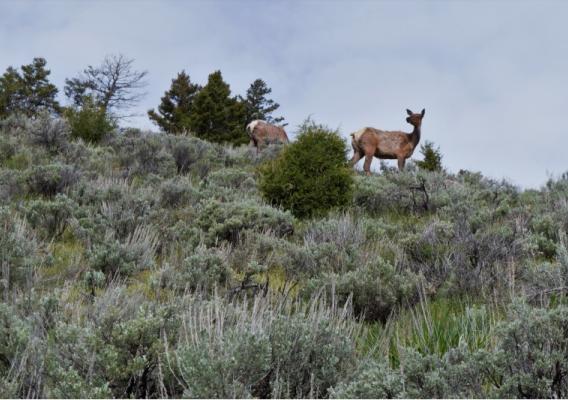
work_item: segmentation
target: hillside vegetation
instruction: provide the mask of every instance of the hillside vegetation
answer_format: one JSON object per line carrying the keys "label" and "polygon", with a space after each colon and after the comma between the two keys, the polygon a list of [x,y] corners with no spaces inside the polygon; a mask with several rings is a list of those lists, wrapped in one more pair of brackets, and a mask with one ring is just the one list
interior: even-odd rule
{"label": "hillside vegetation", "polygon": [[[188,135],[152,134],[129,129],[106,136],[96,145],[74,138],[66,121],[44,115],[32,119],[10,116],[0,120],[0,397],[343,397],[568,397],[568,239],[568,175],[548,182],[539,190],[525,190],[469,172],[425,171],[410,163],[402,173],[387,168],[370,178],[353,173],[345,189],[349,196],[312,215],[290,205],[269,191],[295,178],[280,169],[296,152],[274,144],[257,155],[253,148],[214,144]],[[263,194],[258,183],[272,172],[277,181]],[[322,198],[345,196],[342,190],[321,194]],[[318,172],[325,183],[327,167]]]}

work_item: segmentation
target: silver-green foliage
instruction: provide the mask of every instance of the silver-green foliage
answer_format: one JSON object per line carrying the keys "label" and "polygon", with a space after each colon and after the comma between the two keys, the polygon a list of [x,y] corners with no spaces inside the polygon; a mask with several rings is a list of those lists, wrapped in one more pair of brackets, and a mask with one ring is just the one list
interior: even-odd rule
{"label": "silver-green foliage", "polygon": [[44,259],[40,244],[26,222],[15,213],[15,211],[7,207],[0,207],[0,262],[1,286],[5,299],[11,289],[18,286],[25,284],[31,289],[35,275],[36,269],[40,266]]}
{"label": "silver-green foliage", "polygon": [[250,200],[246,200],[224,203],[214,200],[210,200],[204,203],[197,220],[198,226],[206,233],[208,243],[213,244],[222,241],[227,241],[231,243],[236,243],[239,239],[240,234],[245,230],[266,231],[270,231],[279,236],[285,236],[293,233],[293,216],[288,212],[279,210],[279,209]]}
{"label": "silver-green foliage", "polygon": [[184,397],[291,397],[327,397],[327,390],[339,379],[347,375],[356,363],[355,342],[358,330],[355,323],[351,320],[348,304],[343,308],[336,305],[329,306],[316,297],[306,304],[275,302],[269,298],[256,297],[250,305],[245,302],[228,304],[217,298],[208,303],[191,303],[183,318],[183,335],[175,354],[177,367],[185,389]]}

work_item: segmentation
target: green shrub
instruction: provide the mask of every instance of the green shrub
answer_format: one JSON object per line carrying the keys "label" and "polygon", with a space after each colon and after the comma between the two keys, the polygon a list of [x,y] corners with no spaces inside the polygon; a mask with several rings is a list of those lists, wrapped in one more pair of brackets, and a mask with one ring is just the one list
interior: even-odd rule
{"label": "green shrub", "polygon": [[175,135],[166,135],[168,148],[174,159],[179,174],[194,173],[202,178],[207,174],[203,174],[205,170],[209,171],[211,164],[219,163],[219,149],[216,145],[194,137]]}
{"label": "green shrub", "polygon": [[208,243],[213,244],[220,240],[224,240],[234,244],[238,242],[240,233],[248,229],[258,231],[270,231],[279,236],[285,236],[293,232],[293,218],[288,212],[284,212],[272,207],[263,205],[250,200],[223,203],[213,200],[206,202],[201,210],[197,220],[197,225],[207,233]]}
{"label": "green shrub", "polygon": [[143,176],[147,174],[154,174],[163,177],[169,177],[175,175],[176,169],[176,162],[173,156],[166,148],[164,141],[168,138],[163,135],[154,134],[146,132],[130,131],[113,138],[110,144],[115,150],[119,164],[124,168],[127,175]]}
{"label": "green shrub", "polygon": [[119,275],[126,276],[140,270],[148,269],[154,265],[154,256],[157,245],[157,239],[150,229],[143,227],[137,227],[124,241],[120,241],[114,238],[112,234],[106,236],[102,242],[94,244],[88,252],[88,257],[90,265],[93,270],[100,271],[106,274],[109,279]]}
{"label": "green shrub", "polygon": [[215,248],[209,249],[201,246],[196,249],[195,253],[184,260],[183,270],[179,284],[180,289],[184,289],[186,285],[194,289],[201,288],[211,291],[215,286],[224,286],[228,284],[232,274],[227,262],[227,253],[226,249],[221,249]]}
{"label": "green shrub", "polygon": [[185,388],[183,396],[191,398],[247,398],[253,395],[255,384],[262,381],[270,367],[270,344],[267,335],[256,335],[250,332],[240,332],[238,335],[232,332],[224,333],[223,342],[210,347],[183,346],[177,353],[178,363]]}
{"label": "green shrub", "polygon": [[164,344],[175,340],[175,334],[178,330],[178,319],[174,308],[170,306],[160,306],[150,303],[137,293],[130,293],[122,286],[110,283],[100,295],[92,298],[90,302],[78,303],[70,301],[66,292],[59,307],[76,311],[74,315],[65,317],[60,313],[55,314],[56,322],[49,331],[44,371],[42,377],[43,397],[65,398],[70,397],[84,397],[88,398],[103,397],[125,398],[134,397],[168,397],[181,394],[166,363],[167,356]]}
{"label": "green shrub", "polygon": [[30,193],[37,194],[49,197],[55,196],[58,193],[62,193],[63,191],[77,182],[79,178],[79,173],[71,166],[56,163],[56,164],[34,166],[27,174],[26,181]]}
{"label": "green shrub", "polygon": [[5,169],[7,170],[0,170],[0,201],[7,203],[12,199],[22,194],[24,187],[24,181],[23,174],[18,171]]}
{"label": "green shrub", "polygon": [[330,398],[344,399],[357,398],[361,399],[382,398],[386,399],[395,398],[405,398],[404,385],[405,385],[404,376],[400,371],[391,369],[387,363],[370,360],[365,360],[350,378],[347,382],[343,382],[337,385],[330,390]]}
{"label": "green shrub", "polygon": [[47,113],[41,113],[38,117],[29,124],[28,129],[31,143],[42,146],[51,152],[57,152],[63,149],[67,144],[69,133],[69,127],[66,121],[62,119],[54,117]]}
{"label": "green shrub", "polygon": [[111,133],[115,128],[115,123],[108,117],[105,109],[95,104],[91,98],[87,97],[84,102],[82,108],[68,108],[65,113],[67,119],[69,123],[71,131],[72,138],[79,138],[87,142],[94,143],[99,143],[103,138]]}
{"label": "green shrub", "polygon": [[256,186],[253,175],[241,169],[227,168],[215,171],[209,174],[208,181],[210,184],[233,189],[250,190],[255,188]]}
{"label": "green shrub", "polygon": [[518,303],[512,310],[512,314],[509,321],[503,324],[498,331],[499,341],[497,347],[492,353],[490,358],[491,372],[487,378],[493,378],[494,382],[499,382],[491,397],[542,398],[564,398],[568,396],[568,308],[564,306],[549,310],[533,308]]}
{"label": "green shrub", "polygon": [[556,244],[558,241],[558,231],[561,229],[559,220],[554,220],[554,216],[548,213],[547,214],[535,215],[530,222],[530,227],[534,234],[532,239],[536,242],[537,249],[543,256],[550,259],[554,257],[556,253]]}
{"label": "green shrub", "polygon": [[353,180],[351,168],[347,165],[345,143],[338,133],[308,120],[300,129],[297,141],[287,146],[276,160],[264,164],[260,169],[259,188],[264,198],[272,204],[279,205],[290,211],[296,216],[301,218],[325,214],[331,209],[344,207],[350,203],[353,189]]}
{"label": "green shrub", "polygon": [[24,213],[28,221],[34,229],[41,233],[41,237],[47,240],[60,238],[69,224],[69,220],[72,218],[73,214],[77,207],[76,203],[65,195],[61,194],[57,194],[53,199],[43,200],[45,199],[32,200],[26,205]]}
{"label": "green shrub", "polygon": [[27,322],[19,318],[18,314],[14,308],[5,303],[0,303],[0,377],[0,396],[2,393],[2,385],[8,382],[2,382],[2,378],[8,377],[11,368],[16,367],[16,360],[17,356],[24,352],[29,340],[31,328]]}
{"label": "green shrub", "polygon": [[5,297],[12,288],[27,284],[30,289],[34,279],[35,271],[40,265],[44,258],[41,252],[40,246],[33,233],[28,227],[26,222],[20,218],[10,209],[6,207],[0,207],[0,286]]}
{"label": "green shrub", "polygon": [[[79,227],[86,229],[90,237],[89,241],[99,242],[109,229],[118,240],[125,240],[135,232],[138,227],[150,224],[150,218],[155,208],[159,203],[157,194],[145,188],[137,190],[124,183],[109,184],[107,188],[92,188],[86,192],[84,200],[90,200],[94,202],[94,206],[84,218],[79,219]],[[159,213],[162,219],[164,213]]]}
{"label": "green shrub", "polygon": [[371,177],[361,176],[355,178],[356,187],[353,200],[354,204],[362,210],[375,215],[394,213],[401,214],[421,214],[434,211],[446,205],[450,202],[449,194],[450,190],[447,186],[447,176],[440,172],[416,171],[407,169],[403,171],[387,171],[380,175]]}
{"label": "green shrub", "polygon": [[398,270],[390,263],[380,258],[376,260],[370,261],[354,270],[340,275],[334,274],[326,274],[321,277],[312,279],[305,289],[311,291],[322,285],[328,285],[331,291],[335,290],[335,293],[330,293],[331,296],[335,295],[344,302],[351,296],[355,314],[363,317],[368,321],[385,321],[396,306],[410,304],[418,299],[418,286],[419,280],[417,276],[408,270]]}
{"label": "green shrub", "polygon": [[231,253],[230,261],[232,268],[239,272],[250,271],[252,266],[257,267],[254,269],[264,269],[282,271],[286,274],[282,278],[287,281],[300,281],[321,272],[318,268],[320,259],[317,258],[313,249],[296,243],[285,238],[279,237],[272,232],[264,232],[244,231],[240,241],[233,249]]}
{"label": "green shrub", "polygon": [[349,374],[356,363],[355,341],[359,333],[349,319],[349,312],[327,306],[319,299],[313,299],[307,304],[273,303],[269,298],[256,297],[252,306],[246,303],[226,303],[217,298],[209,302],[193,302],[188,304],[183,326],[195,333],[185,332],[175,353],[180,376],[183,381],[184,397],[209,397],[310,398],[324,398],[328,396],[328,390],[333,384]]}
{"label": "green shrub", "polygon": [[3,166],[6,161],[7,160],[12,157],[16,154],[17,147],[14,142],[10,137],[1,135],[0,138],[0,166]]}
{"label": "green shrub", "polygon": [[199,199],[199,192],[193,188],[189,180],[172,179],[161,184],[160,189],[160,203],[163,207],[170,208],[175,208],[191,204]]}

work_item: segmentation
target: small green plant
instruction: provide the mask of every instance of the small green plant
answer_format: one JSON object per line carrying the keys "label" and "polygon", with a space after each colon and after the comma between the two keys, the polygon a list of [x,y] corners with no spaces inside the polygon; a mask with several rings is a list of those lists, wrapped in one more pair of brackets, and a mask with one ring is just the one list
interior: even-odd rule
{"label": "small green plant", "polygon": [[423,155],[424,159],[416,162],[419,168],[424,170],[431,171],[442,171],[443,168],[442,163],[442,155],[440,151],[439,147],[434,148],[434,142],[427,141],[421,145],[420,152]]}
{"label": "small green plant", "polygon": [[296,216],[302,218],[325,215],[330,209],[346,207],[352,199],[353,177],[351,169],[347,164],[345,143],[338,133],[307,119],[300,128],[296,143],[289,144],[276,160],[264,164],[260,169],[259,189],[266,200],[273,204],[281,206],[290,211]]}

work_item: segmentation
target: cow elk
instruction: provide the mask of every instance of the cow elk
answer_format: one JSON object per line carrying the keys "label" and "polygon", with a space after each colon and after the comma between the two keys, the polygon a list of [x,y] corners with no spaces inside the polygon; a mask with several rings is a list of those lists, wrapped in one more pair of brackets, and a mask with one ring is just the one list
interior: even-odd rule
{"label": "cow elk", "polygon": [[420,140],[422,120],[425,114],[425,108],[418,114],[406,109],[408,116],[405,120],[415,128],[411,133],[407,133],[400,131],[385,131],[369,127],[364,128],[351,134],[352,138],[352,145],[354,152],[353,158],[351,160],[351,165],[355,165],[362,157],[365,157],[364,166],[364,171],[370,176],[370,167],[374,156],[380,159],[397,159],[399,171],[404,168],[406,159],[411,157]]}
{"label": "cow elk", "polygon": [[255,120],[247,125],[246,129],[250,139],[250,144],[257,148],[257,154],[261,147],[275,142],[288,143],[288,138],[285,130],[281,127],[273,125],[262,120]]}

